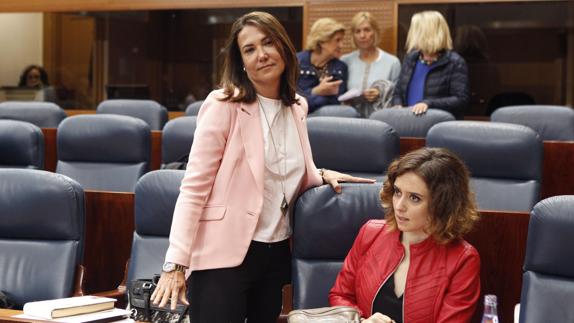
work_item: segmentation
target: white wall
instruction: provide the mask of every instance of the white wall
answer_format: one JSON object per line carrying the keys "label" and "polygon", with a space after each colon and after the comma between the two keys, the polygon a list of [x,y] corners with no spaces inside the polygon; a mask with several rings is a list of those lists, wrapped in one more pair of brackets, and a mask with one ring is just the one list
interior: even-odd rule
{"label": "white wall", "polygon": [[43,17],[42,13],[0,13],[0,86],[9,85],[17,85],[20,74],[25,67],[30,64],[35,64],[42,65],[43,59]]}

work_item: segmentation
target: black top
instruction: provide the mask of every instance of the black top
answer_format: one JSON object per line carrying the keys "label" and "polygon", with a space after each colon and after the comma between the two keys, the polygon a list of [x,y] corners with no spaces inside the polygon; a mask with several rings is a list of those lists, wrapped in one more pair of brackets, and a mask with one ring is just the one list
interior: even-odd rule
{"label": "black top", "polygon": [[397,297],[394,290],[394,274],[389,277],[385,283],[380,289],[378,293],[375,298],[373,305],[373,313],[379,312],[391,318],[397,323],[402,323],[403,321],[402,313],[403,307],[403,295]]}

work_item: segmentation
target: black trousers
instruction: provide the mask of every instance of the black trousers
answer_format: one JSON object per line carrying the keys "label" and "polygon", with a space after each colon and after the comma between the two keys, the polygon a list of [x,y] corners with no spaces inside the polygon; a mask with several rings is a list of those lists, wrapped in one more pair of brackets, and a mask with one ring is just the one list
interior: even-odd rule
{"label": "black trousers", "polygon": [[282,286],[290,282],[291,270],[291,255],[288,240],[274,243],[265,243],[252,241],[243,263],[238,267],[196,271],[192,272],[190,279],[191,323],[244,323],[246,318],[248,323],[275,323],[280,313],[282,304]]}

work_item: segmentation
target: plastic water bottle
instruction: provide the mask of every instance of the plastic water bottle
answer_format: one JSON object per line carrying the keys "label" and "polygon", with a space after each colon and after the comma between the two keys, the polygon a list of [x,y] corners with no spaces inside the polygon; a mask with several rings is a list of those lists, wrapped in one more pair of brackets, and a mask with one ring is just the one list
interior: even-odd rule
{"label": "plastic water bottle", "polygon": [[497,297],[496,295],[488,294],[489,295],[485,295],[484,302],[484,310],[481,322],[484,323],[498,323],[499,321],[497,313]]}

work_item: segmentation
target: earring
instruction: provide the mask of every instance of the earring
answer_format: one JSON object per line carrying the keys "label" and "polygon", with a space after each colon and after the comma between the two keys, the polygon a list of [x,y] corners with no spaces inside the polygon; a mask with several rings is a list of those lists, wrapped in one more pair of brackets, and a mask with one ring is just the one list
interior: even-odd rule
{"label": "earring", "polygon": [[243,69],[244,73],[246,70],[246,68],[244,66]]}

